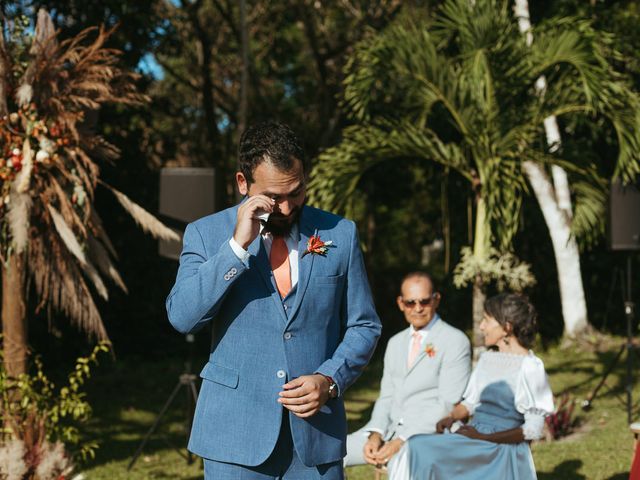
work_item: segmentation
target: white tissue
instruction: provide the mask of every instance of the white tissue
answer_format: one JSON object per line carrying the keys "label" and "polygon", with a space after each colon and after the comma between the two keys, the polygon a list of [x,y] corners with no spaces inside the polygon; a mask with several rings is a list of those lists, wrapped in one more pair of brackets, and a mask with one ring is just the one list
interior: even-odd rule
{"label": "white tissue", "polygon": [[269,212],[266,212],[262,210],[257,210],[255,215],[255,219],[256,218],[265,223],[268,221],[270,214]]}

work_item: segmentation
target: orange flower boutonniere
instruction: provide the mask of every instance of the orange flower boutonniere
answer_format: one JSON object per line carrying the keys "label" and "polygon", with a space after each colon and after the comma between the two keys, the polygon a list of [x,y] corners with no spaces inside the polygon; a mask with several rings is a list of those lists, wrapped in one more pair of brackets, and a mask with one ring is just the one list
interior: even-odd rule
{"label": "orange flower boutonniere", "polygon": [[431,358],[435,356],[436,355],[436,351],[435,348],[432,343],[428,343],[425,347],[425,350],[424,350],[427,356]]}
{"label": "orange flower boutonniere", "polygon": [[308,254],[312,254],[317,255],[326,256],[329,248],[335,248],[335,246],[331,240],[327,241],[321,240],[316,230],[315,234],[310,237],[307,244],[307,248],[302,255],[302,258]]}

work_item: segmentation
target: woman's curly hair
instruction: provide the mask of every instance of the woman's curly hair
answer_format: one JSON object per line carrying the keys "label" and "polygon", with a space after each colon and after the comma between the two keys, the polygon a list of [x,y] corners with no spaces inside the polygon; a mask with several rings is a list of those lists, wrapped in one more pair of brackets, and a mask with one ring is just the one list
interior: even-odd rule
{"label": "woman's curly hair", "polygon": [[537,331],[537,313],[534,306],[530,303],[527,297],[519,294],[503,293],[490,298],[485,302],[484,307],[485,312],[492,317],[508,332],[514,336],[523,347],[529,348],[533,345]]}

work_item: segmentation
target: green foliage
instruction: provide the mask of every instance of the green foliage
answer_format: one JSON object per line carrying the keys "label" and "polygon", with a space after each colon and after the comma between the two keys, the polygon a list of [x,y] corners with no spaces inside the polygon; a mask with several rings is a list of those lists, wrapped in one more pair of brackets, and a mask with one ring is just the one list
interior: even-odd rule
{"label": "green foliage", "polygon": [[488,285],[491,281],[495,282],[498,290],[502,291],[506,289],[513,291],[520,292],[536,283],[529,264],[522,262],[512,253],[501,253],[495,249],[490,249],[488,257],[480,258],[474,255],[471,247],[463,247],[461,254],[461,259],[454,269],[454,284],[458,289],[474,283],[477,277],[481,278],[483,285]]}
{"label": "green foliage", "polygon": [[[87,422],[93,412],[82,387],[90,375],[91,365],[98,364],[98,355],[102,352],[107,352],[111,349],[107,343],[99,343],[88,357],[78,357],[74,370],[68,375],[67,384],[57,389],[55,385],[44,373],[42,362],[37,356],[34,360],[35,372],[22,374],[15,378],[8,376],[0,352],[0,425],[2,425],[0,440],[17,439],[24,441],[27,452],[36,452],[45,441],[50,443],[61,442],[68,448],[78,445],[82,438],[78,425]],[[78,453],[82,460],[95,457],[96,442],[81,442]]]}
{"label": "green foliage", "polygon": [[[312,176],[310,199],[319,206],[344,210],[365,172],[383,161],[401,162],[407,158],[436,163],[456,171],[470,182],[474,191],[485,203],[487,220],[478,226],[499,251],[509,251],[519,224],[522,196],[528,192],[522,165],[528,160],[546,165],[570,165],[569,172],[576,208],[573,230],[576,235],[597,237],[604,229],[603,212],[606,189],[593,164],[545,143],[544,119],[554,114],[564,123],[580,118],[590,122],[604,118],[616,132],[618,143],[617,174],[628,180],[640,172],[640,100],[614,66],[617,55],[611,35],[595,30],[589,21],[577,18],[550,18],[534,29],[532,46],[527,44],[505,0],[448,0],[434,16],[416,9],[408,9],[380,34],[359,44],[347,68],[344,82],[345,94],[344,104],[355,125],[344,131],[342,143],[321,153]],[[543,74],[548,82],[542,95],[536,89],[536,83]]]}

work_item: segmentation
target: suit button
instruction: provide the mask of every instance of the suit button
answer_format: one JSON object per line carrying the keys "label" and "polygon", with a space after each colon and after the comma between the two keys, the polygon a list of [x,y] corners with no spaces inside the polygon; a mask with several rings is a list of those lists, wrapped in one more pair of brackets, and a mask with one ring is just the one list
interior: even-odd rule
{"label": "suit button", "polygon": [[230,274],[231,272],[234,276],[237,272],[237,269],[234,267],[230,270]]}
{"label": "suit button", "polygon": [[286,374],[285,374],[284,370],[278,370],[276,374],[278,378],[284,378]]}
{"label": "suit button", "polygon": [[290,332],[286,332],[284,335],[284,339],[288,340],[291,339],[292,335]]}
{"label": "suit button", "polygon": [[289,307],[285,304],[286,305],[283,305],[284,310],[286,311],[288,308]]}
{"label": "suit button", "polygon": [[230,277],[228,274],[225,274],[223,278],[227,281],[231,278]]}

